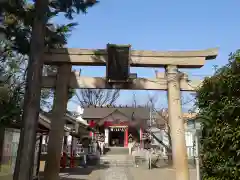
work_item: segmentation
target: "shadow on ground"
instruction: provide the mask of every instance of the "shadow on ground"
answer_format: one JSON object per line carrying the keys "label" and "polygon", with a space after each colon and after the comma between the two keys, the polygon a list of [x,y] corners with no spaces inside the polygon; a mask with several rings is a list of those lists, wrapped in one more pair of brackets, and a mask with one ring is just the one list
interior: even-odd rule
{"label": "shadow on ground", "polygon": [[[68,168],[60,169],[60,173],[59,175],[61,180],[89,180],[91,175],[95,172],[93,171],[97,171],[109,168],[109,165],[107,164],[103,164],[105,165],[99,165],[83,167],[81,166],[73,168]],[[43,172],[40,172],[40,180],[44,180],[44,176]]]}
{"label": "shadow on ground", "polygon": [[[172,163],[167,160],[169,159],[161,158],[160,156],[158,157],[152,157],[151,162],[151,168],[154,169],[173,169],[173,165]],[[145,168],[149,168],[149,166],[148,162],[145,158],[136,156],[135,159],[135,163],[140,166],[144,166]],[[195,165],[194,160],[190,159],[188,161],[189,169],[195,169]]]}
{"label": "shadow on ground", "polygon": [[60,174],[78,175],[89,175],[94,171],[104,169],[109,168],[109,165],[105,164],[104,165],[100,165],[89,167],[84,167],[68,168],[62,169],[60,170]]}
{"label": "shadow on ground", "polygon": [[[166,168],[171,169],[173,168],[173,164],[168,162],[168,160],[166,159],[153,159],[151,164],[152,166],[152,168],[159,168],[163,169]],[[192,160],[188,160],[188,165],[189,169],[195,169],[195,164]]]}

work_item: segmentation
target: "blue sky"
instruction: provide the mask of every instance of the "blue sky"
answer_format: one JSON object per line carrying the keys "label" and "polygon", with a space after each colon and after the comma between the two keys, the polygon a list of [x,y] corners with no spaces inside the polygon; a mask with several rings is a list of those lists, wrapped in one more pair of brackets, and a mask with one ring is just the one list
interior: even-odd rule
{"label": "blue sky", "polygon": [[[172,1],[174,0],[153,0],[149,1],[139,0],[100,0],[100,3],[88,10],[86,15],[81,14],[75,17],[74,21],[80,23],[74,30],[68,41],[68,47],[75,48],[105,48],[107,43],[124,44],[131,44],[133,49],[142,50],[188,50],[203,49],[215,47],[220,47],[219,55],[215,61],[208,61],[204,67],[200,69],[186,70],[192,78],[201,79],[205,76],[213,74],[215,65],[221,66],[227,63],[228,56],[230,52],[234,51],[240,47],[238,38],[240,30],[239,19],[239,13],[240,1],[236,0],[227,1],[207,0],[196,1],[190,0]],[[159,96],[158,103],[158,107],[167,107],[167,101],[166,92],[155,92],[137,91],[137,98],[140,104],[146,102],[148,98],[148,92]],[[81,66],[83,75],[92,76],[105,76],[105,67],[82,67]],[[144,68],[132,68],[131,72],[137,72],[139,77],[154,77],[154,69]],[[118,104],[131,104],[132,91],[122,91]],[[68,22],[63,16],[59,16],[53,20],[61,24]],[[187,93],[183,93],[183,98],[186,102],[193,97]],[[68,109],[73,110],[77,109],[75,104],[69,103]],[[185,111],[191,107],[193,103],[187,103],[184,107]],[[73,67],[78,70],[80,67]]]}

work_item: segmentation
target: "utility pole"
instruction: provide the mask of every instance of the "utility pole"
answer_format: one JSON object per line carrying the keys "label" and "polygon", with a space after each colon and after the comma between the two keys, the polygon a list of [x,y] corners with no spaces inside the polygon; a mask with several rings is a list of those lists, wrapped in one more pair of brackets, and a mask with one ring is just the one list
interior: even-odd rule
{"label": "utility pole", "polygon": [[199,137],[198,130],[196,130],[195,133],[195,154],[196,168],[197,180],[200,180],[201,179],[200,170],[199,155]]}
{"label": "utility pole", "polygon": [[[152,106],[154,105],[151,105],[150,112],[150,122],[149,127],[150,125],[150,129],[149,133],[150,131],[150,137],[149,135],[150,139],[150,144],[151,146],[152,134],[152,108],[153,110]],[[152,150],[152,148],[150,145],[151,149],[150,147],[149,152],[150,150],[149,155],[150,153],[149,160],[149,169],[151,169],[152,157],[152,152],[151,154]]]}
{"label": "utility pole", "polygon": [[16,180],[31,180],[33,177],[33,165],[35,148],[36,140],[36,134],[38,123],[39,114],[40,106],[41,82],[42,76],[43,58],[44,50],[44,39],[45,35],[46,23],[47,19],[46,14],[48,6],[48,0],[35,0],[35,6],[36,10],[33,24],[31,40],[30,45],[30,50],[28,66],[26,85],[24,100],[23,114],[22,121],[22,127],[20,137],[20,141],[18,149],[16,164],[13,179]]}

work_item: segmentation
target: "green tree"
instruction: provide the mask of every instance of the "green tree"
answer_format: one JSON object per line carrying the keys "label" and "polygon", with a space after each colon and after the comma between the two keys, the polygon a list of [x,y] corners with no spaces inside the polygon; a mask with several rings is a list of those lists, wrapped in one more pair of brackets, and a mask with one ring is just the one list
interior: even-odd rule
{"label": "green tree", "polygon": [[[30,133],[26,134],[27,131],[21,131],[21,142],[23,137],[25,142],[31,144],[24,147],[29,149],[22,150],[23,145],[19,147],[18,158],[14,176],[14,179],[31,179],[31,170],[30,172],[33,156],[33,149],[35,143],[25,139],[32,136],[33,138],[36,131],[36,127],[39,109],[39,103],[38,99],[40,95],[40,90],[39,90],[43,64],[41,56],[45,48],[55,48],[64,47],[67,41],[67,38],[76,23],[72,23],[65,25],[57,25],[49,22],[52,18],[61,13],[65,12],[65,16],[71,20],[73,13],[86,12],[86,8],[93,5],[96,1],[71,1],[67,0],[51,1],[49,4],[47,0],[36,1],[36,5],[21,1],[8,1],[0,2],[0,16],[1,20],[0,33],[1,35],[0,58],[1,77],[5,78],[0,84],[1,98],[1,109],[0,113],[1,119],[0,123],[5,125],[10,123],[11,125],[12,120],[23,118],[22,124],[24,129],[29,129]],[[26,159],[26,155],[31,158],[26,163],[25,170],[19,170],[20,162],[23,155]],[[53,90],[45,90],[42,94],[43,98],[42,105],[46,105],[44,99],[48,99],[53,94]],[[53,67],[45,66],[46,72],[57,70]],[[25,115],[21,116],[24,108],[26,110]],[[72,90],[70,90],[69,95],[72,96]],[[23,95],[25,92],[25,99]],[[3,39],[3,33],[5,38]],[[25,155],[22,154],[24,151]]]}
{"label": "green tree", "polygon": [[[38,117],[40,106],[40,92],[43,62],[42,56],[46,48],[54,48],[60,46],[52,45],[52,41],[59,40],[66,42],[66,32],[71,25],[59,28],[49,23],[49,20],[53,17],[61,13],[65,13],[66,18],[72,19],[74,13],[79,13],[81,12],[86,13],[86,9],[97,2],[93,0],[57,0],[53,1],[43,0],[36,0],[34,4],[26,4],[24,0],[16,1],[3,1],[6,3],[1,3],[0,6],[1,17],[3,17],[8,26],[4,26],[1,28],[7,39],[14,41],[13,46],[11,46],[10,51],[19,51],[28,56],[27,63],[27,73],[24,86],[25,91],[23,107],[22,124],[23,131],[21,131],[20,141],[20,145],[18,149],[18,155],[14,175],[14,179],[32,179],[32,173],[31,168],[34,154],[35,138]],[[61,29],[63,33],[59,33],[57,29]],[[22,164],[25,159],[29,159],[23,164]],[[59,43],[61,45],[66,43]]]}
{"label": "green tree", "polygon": [[202,175],[204,180],[239,180],[240,176],[240,79],[240,65],[237,61],[240,52],[239,50],[235,53],[231,53],[229,59],[229,63],[223,67],[217,70],[215,74],[210,78],[205,79],[202,86],[197,92],[197,105],[199,108],[199,118],[202,122],[203,131],[202,129],[201,147]]}
{"label": "green tree", "polygon": [[[11,3],[11,1],[7,1],[3,3],[2,2],[0,8],[2,23],[0,27],[0,33],[4,34],[6,38],[2,38],[0,44],[0,76],[5,79],[1,81],[0,98],[1,100],[0,123],[7,125],[8,120],[11,125],[12,120],[19,119],[22,113],[22,107],[25,88],[26,73],[28,61],[29,59],[28,55],[30,50],[30,42],[29,37],[31,37],[31,25],[33,20],[34,14],[34,6],[31,4],[19,4]],[[48,23],[46,27],[46,32],[45,43],[46,47],[53,48],[63,47],[66,43],[71,31],[76,24],[77,23],[70,23],[66,25],[59,25],[51,23]],[[42,92],[41,104],[41,108],[48,106],[49,104],[47,100],[52,96],[54,90],[48,89],[43,89]],[[56,67],[44,66],[44,71],[55,71]],[[53,17],[57,15],[57,13],[53,13],[49,15],[49,20]]]}

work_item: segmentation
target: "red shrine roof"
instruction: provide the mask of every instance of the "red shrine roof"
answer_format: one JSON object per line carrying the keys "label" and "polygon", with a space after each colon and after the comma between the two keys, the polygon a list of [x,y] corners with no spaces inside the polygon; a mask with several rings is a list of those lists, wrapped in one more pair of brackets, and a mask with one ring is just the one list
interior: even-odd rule
{"label": "red shrine roof", "polygon": [[82,118],[85,119],[102,119],[106,117],[115,112],[119,112],[121,113],[130,119],[137,119],[148,120],[150,116],[150,109],[145,107],[85,107],[83,113]]}

